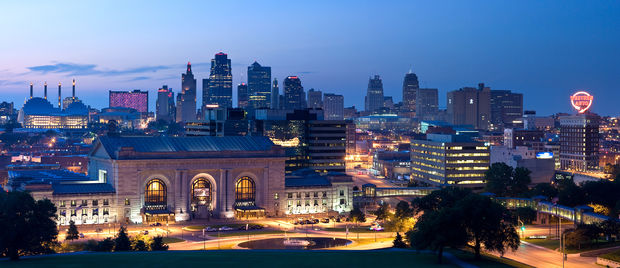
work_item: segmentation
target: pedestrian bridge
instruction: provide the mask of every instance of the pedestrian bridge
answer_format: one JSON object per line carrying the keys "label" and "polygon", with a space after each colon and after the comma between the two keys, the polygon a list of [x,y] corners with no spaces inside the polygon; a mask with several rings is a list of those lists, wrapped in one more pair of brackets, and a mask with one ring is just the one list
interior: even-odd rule
{"label": "pedestrian bridge", "polygon": [[[540,213],[563,218],[578,223],[590,224],[602,222],[610,218],[600,214],[594,213],[592,208],[588,206],[571,207],[554,204],[544,200],[544,197],[536,198],[523,198],[501,197],[495,197],[491,194],[486,194],[496,200],[509,209],[515,209],[521,207],[528,207],[533,209]],[[437,187],[377,187],[373,184],[363,184],[361,191],[354,191],[354,202],[367,204],[372,200],[379,198],[402,197],[421,197],[427,195],[432,192],[441,188]]]}

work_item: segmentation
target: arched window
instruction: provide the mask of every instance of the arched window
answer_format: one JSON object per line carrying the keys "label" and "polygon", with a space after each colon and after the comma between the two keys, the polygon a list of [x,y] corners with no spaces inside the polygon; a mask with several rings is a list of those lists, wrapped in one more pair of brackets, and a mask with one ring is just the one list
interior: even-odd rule
{"label": "arched window", "polygon": [[254,181],[251,178],[247,177],[243,177],[238,180],[238,181],[235,188],[235,193],[236,201],[255,201],[256,193],[256,189]]}
{"label": "arched window", "polygon": [[145,190],[145,206],[167,205],[167,191],[165,183],[160,179],[151,179],[147,184]]}
{"label": "arched window", "polygon": [[207,205],[211,203],[212,197],[212,188],[210,182],[204,178],[197,178],[192,184],[192,204],[199,205]]}

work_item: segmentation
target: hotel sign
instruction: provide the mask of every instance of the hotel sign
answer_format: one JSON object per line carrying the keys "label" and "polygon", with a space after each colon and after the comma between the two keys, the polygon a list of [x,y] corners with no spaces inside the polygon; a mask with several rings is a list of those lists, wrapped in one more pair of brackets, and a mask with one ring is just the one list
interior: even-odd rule
{"label": "hotel sign", "polygon": [[579,91],[579,92],[574,93],[570,98],[572,106],[580,113],[584,113],[586,111],[591,107],[593,100],[593,96],[591,95],[587,92],[583,91]]}

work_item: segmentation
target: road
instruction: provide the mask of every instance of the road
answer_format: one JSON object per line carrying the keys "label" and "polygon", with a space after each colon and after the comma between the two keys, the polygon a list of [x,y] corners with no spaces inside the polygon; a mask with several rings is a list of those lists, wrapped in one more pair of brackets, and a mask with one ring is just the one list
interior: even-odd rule
{"label": "road", "polygon": [[[536,267],[561,268],[562,267],[562,257],[560,253],[549,249],[531,244],[526,242],[522,242],[518,250],[513,252],[508,252],[504,254],[504,257]],[[593,257],[580,257],[579,254],[569,254],[567,259],[565,262],[564,267],[573,267],[577,268],[586,267],[598,267],[595,263],[597,258]],[[494,253],[494,255],[499,256],[498,254]]]}
{"label": "road", "polygon": [[378,187],[394,187],[394,185],[387,181],[382,179],[378,179],[371,175],[367,175],[365,174],[361,175],[356,172],[358,171],[353,171],[355,172],[348,172],[347,174],[354,177],[353,178],[354,184],[361,188],[361,185],[368,183],[374,184]]}

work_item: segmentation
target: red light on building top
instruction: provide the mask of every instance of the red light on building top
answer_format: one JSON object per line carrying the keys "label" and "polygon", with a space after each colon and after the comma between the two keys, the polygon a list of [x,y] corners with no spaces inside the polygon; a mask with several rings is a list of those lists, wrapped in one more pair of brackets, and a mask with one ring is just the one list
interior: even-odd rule
{"label": "red light on building top", "polygon": [[290,76],[287,78],[294,79],[298,79],[298,77],[296,76]]}
{"label": "red light on building top", "polygon": [[580,113],[584,113],[586,111],[591,107],[593,100],[593,96],[591,95],[587,92],[583,91],[579,91],[579,92],[574,93],[570,98],[572,106]]}

